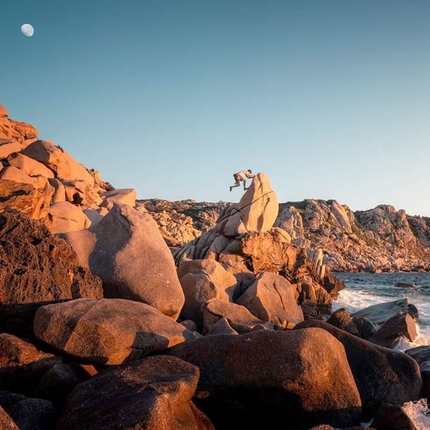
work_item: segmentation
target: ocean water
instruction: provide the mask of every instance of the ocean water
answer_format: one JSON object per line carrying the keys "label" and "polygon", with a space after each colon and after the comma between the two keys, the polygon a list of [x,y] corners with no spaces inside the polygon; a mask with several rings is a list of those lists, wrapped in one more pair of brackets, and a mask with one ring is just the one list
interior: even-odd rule
{"label": "ocean water", "polygon": [[[338,272],[334,275],[345,282],[346,288],[339,293],[339,297],[333,302],[333,310],[344,307],[351,313],[372,305],[397,300],[395,299],[406,298],[417,307],[419,313],[418,328],[419,336],[413,343],[403,340],[397,348],[402,350],[423,345],[430,345],[430,273],[382,273],[378,274],[368,273],[342,273]],[[394,287],[399,282],[414,284],[414,288]]]}
{"label": "ocean water", "polygon": [[[421,345],[430,345],[430,273],[383,273],[379,274],[365,273],[334,273],[337,277],[345,282],[346,288],[339,293],[339,297],[333,302],[333,310],[344,307],[351,313],[372,305],[391,301],[401,298],[406,298],[417,307],[419,314],[417,329],[419,336],[413,343],[403,338],[396,349],[401,351]],[[403,409],[411,419],[418,430],[430,430],[430,415],[426,399],[421,399],[416,402],[409,402],[403,405]],[[399,282],[414,284],[414,288],[394,287]]]}

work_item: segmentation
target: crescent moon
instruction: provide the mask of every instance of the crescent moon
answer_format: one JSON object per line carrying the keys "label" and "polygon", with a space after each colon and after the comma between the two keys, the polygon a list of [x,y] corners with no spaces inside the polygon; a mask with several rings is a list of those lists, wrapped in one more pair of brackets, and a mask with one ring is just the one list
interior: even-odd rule
{"label": "crescent moon", "polygon": [[34,33],[34,29],[32,25],[28,24],[23,24],[21,27],[21,32],[27,37],[32,37]]}

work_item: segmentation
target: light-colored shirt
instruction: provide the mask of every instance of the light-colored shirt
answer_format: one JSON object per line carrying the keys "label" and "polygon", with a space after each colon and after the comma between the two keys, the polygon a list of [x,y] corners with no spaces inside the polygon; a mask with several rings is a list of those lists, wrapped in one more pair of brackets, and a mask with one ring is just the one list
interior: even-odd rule
{"label": "light-colored shirt", "polygon": [[246,178],[252,178],[256,175],[254,175],[250,173],[246,170],[244,170],[237,173],[235,174],[238,175],[242,180],[246,180]]}

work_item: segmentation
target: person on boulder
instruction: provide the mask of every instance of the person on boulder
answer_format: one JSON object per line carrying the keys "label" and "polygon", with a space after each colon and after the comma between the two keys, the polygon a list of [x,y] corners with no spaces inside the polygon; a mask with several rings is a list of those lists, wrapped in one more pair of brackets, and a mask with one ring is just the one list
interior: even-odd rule
{"label": "person on boulder", "polygon": [[251,169],[247,169],[233,174],[234,180],[235,180],[235,184],[231,186],[230,187],[230,192],[231,192],[233,188],[238,187],[240,186],[240,182],[243,182],[243,186],[244,190],[247,190],[246,183],[246,179],[249,178],[253,178],[256,176],[253,174]]}

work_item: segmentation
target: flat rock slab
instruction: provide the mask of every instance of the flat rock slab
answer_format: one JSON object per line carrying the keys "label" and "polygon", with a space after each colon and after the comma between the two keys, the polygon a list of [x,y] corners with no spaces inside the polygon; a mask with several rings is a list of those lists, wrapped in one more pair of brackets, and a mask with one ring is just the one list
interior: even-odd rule
{"label": "flat rock slab", "polygon": [[138,429],[177,430],[213,430],[214,427],[206,416],[195,407],[191,400],[194,394],[199,376],[199,369],[191,364],[174,357],[160,356],[153,356],[124,365],[112,370],[108,370],[77,386],[68,398],[57,425],[57,429],[68,430],[134,430]]}
{"label": "flat rock slab", "polygon": [[34,332],[37,338],[59,351],[95,364],[115,365],[162,351],[179,343],[195,339],[194,333],[147,304],[123,299],[103,299],[97,300],[81,299],[62,303],[44,306],[38,309],[34,322]]}
{"label": "flat rock slab", "polygon": [[409,313],[414,319],[418,319],[419,314],[417,308],[406,298],[404,299],[400,299],[390,302],[373,305],[361,310],[356,312],[351,315],[352,317],[363,316],[367,318],[374,323],[378,325],[382,325],[383,324],[399,312],[405,313]]}

